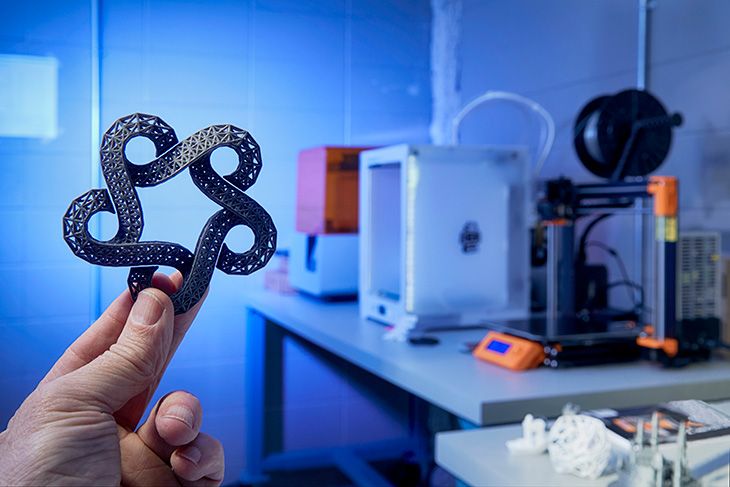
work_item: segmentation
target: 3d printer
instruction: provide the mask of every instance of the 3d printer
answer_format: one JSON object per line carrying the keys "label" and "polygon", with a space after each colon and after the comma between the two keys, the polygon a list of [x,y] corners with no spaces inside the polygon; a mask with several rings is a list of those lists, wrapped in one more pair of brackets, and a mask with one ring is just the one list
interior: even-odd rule
{"label": "3d printer", "polygon": [[305,294],[323,299],[354,299],[358,294],[358,252],[359,248],[358,225],[358,155],[366,147],[347,147],[321,146],[300,151],[297,164],[296,231],[292,237],[289,267],[289,276],[292,286]]}
{"label": "3d printer", "polygon": [[361,152],[360,158],[360,269],[359,301],[361,317],[393,326],[387,336],[392,339],[401,340],[425,329],[473,325],[469,314],[487,315],[504,319],[529,317],[528,152],[522,147],[465,147],[404,144]]}
{"label": "3d printer", "polygon": [[[534,357],[523,364],[522,369],[544,364],[558,366],[631,360],[643,356],[673,366],[708,358],[719,339],[719,314],[716,307],[703,314],[677,313],[678,297],[691,274],[678,273],[678,246],[683,246],[678,224],[678,180],[668,176],[646,176],[660,166],[669,151],[673,127],[679,126],[683,120],[678,113],[668,114],[659,101],[646,91],[628,90],[612,96],[602,96],[588,103],[578,117],[574,127],[576,153],[586,168],[599,177],[608,179],[606,183],[576,184],[565,178],[545,181],[537,205],[539,220],[533,244],[533,265],[545,268],[545,289],[542,309],[531,314],[529,319],[485,323],[492,331],[477,348],[474,355],[499,363],[511,348],[499,344],[521,339],[543,346],[531,348]],[[636,237],[635,267],[638,279],[630,278],[619,260],[624,275],[622,280],[609,284],[605,265],[588,264],[586,256],[589,234],[598,223],[611,216],[623,214],[633,218]],[[611,285],[627,286],[637,297],[631,310],[614,311],[607,301]],[[719,272],[719,243],[704,247],[699,263]],[[577,238],[578,224],[586,221],[581,236]],[[603,249],[616,258],[616,251],[603,244]],[[692,269],[695,274],[703,269]]]}

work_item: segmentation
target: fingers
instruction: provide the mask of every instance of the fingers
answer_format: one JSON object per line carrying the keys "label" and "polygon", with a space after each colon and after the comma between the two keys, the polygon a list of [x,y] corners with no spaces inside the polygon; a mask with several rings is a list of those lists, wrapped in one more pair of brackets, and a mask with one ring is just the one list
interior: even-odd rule
{"label": "fingers", "polygon": [[90,402],[97,402],[107,406],[111,413],[119,410],[123,405],[149,388],[157,382],[167,362],[173,335],[173,309],[171,301],[161,290],[149,288],[141,292],[132,308],[117,341],[108,350],[83,367],[65,376],[73,393],[78,399]]}
{"label": "fingers", "polygon": [[172,354],[175,351],[181,342],[199,311],[208,294],[208,288],[205,293],[198,303],[197,303],[188,311],[175,317],[175,331],[172,348]]}
{"label": "fingers", "polygon": [[[168,295],[172,294],[179,289],[180,285],[176,285],[175,281],[171,277],[161,273],[155,273],[152,278],[151,287],[153,287],[161,290]],[[182,278],[182,276],[178,271],[174,272]]]}
{"label": "fingers", "polygon": [[171,465],[183,486],[217,486],[221,484],[224,477],[224,452],[221,443],[211,436],[201,432],[192,442],[175,450],[171,458]]}
{"label": "fingers", "polygon": [[191,444],[180,447],[173,455],[171,465],[152,452],[137,434],[129,434],[123,431],[123,437],[120,442],[121,455],[122,485],[129,487],[144,487],[154,485],[181,485],[185,487],[216,487],[221,484],[224,476],[224,455],[221,443],[203,432]]}
{"label": "fingers", "polygon": [[138,429],[137,433],[144,443],[161,458],[168,463],[176,447],[192,442],[199,433],[202,422],[202,408],[197,398],[193,395],[184,391],[176,391],[161,398],[153,409],[147,421]]}
{"label": "fingers", "polygon": [[128,291],[125,290],[107,309],[98,320],[87,329],[64,353],[41,382],[41,384],[54,380],[87,364],[107,350],[112,344],[116,342],[125,324],[133,303]]}
{"label": "fingers", "polygon": [[[137,426],[148,404],[156,389],[160,379],[196,315],[201,307],[207,292],[205,296],[192,308],[188,312],[174,316],[173,337],[165,361],[155,381],[151,383],[149,389],[132,399],[120,410],[116,412],[115,417],[118,423],[133,431]],[[165,287],[170,286],[174,293],[182,284],[183,278],[181,273],[175,272],[169,277],[157,273],[153,278],[153,285]]]}
{"label": "fingers", "polygon": [[176,291],[182,286],[183,280],[183,276],[181,272],[177,271],[176,271],[169,276],[171,281],[174,285],[174,290]]}
{"label": "fingers", "polygon": [[[135,379],[126,382],[131,388],[110,395],[105,393],[102,398],[119,407],[113,411],[118,422],[130,431],[134,430],[156,388],[163,373],[199,310],[206,295],[188,312],[174,317],[170,301],[166,294],[171,294],[178,290],[183,282],[182,274],[176,271],[170,277],[158,273],[153,276],[153,288],[149,288],[140,294],[147,304],[133,303],[128,291],[121,294],[95,323],[71,345],[43,380],[42,383],[53,381],[98,360],[99,364],[93,367],[96,371],[96,380],[102,380],[103,376],[118,373],[114,367],[105,374],[101,363],[108,363],[108,354],[117,358],[112,361],[118,364],[129,362],[127,351],[137,350],[136,356],[142,366],[134,365],[125,369],[132,373],[141,372],[148,377],[142,379],[138,373]],[[171,326],[162,327],[166,333],[171,332],[171,339],[167,340],[167,335],[153,332],[154,327],[140,334],[155,336],[168,345],[157,344],[150,347],[146,346],[147,351],[141,351],[140,345],[152,343],[148,338],[140,338],[139,328],[124,335],[123,331],[128,326],[134,309],[141,311],[151,310],[147,292],[169,307],[165,314],[165,322],[172,322]],[[91,377],[87,373],[82,375],[87,381]],[[131,396],[133,390],[139,391]],[[121,380],[125,376],[116,376]],[[107,392],[112,392],[109,386]],[[86,382],[83,386],[88,389]]]}
{"label": "fingers", "polygon": [[[207,288],[205,294],[198,303],[185,313],[175,316],[175,329],[171,348],[170,359],[174,354],[201,307],[203,302],[207,296],[208,291]],[[170,296],[179,289],[183,283],[183,276],[179,271],[175,271],[169,276],[157,272],[153,277],[152,283],[153,287],[160,289]]]}
{"label": "fingers", "polygon": [[192,394],[182,391],[178,391],[166,397],[160,406],[155,417],[155,428],[160,437],[169,445],[184,445],[194,440],[200,430],[203,412],[199,400]]}
{"label": "fingers", "polygon": [[120,432],[121,474],[121,486],[130,487],[166,486],[178,485],[179,481],[172,471],[168,463],[150,451],[138,435],[129,432],[122,428]]}
{"label": "fingers", "polygon": [[199,432],[202,421],[202,408],[197,398],[191,394],[184,391],[176,391],[161,398],[148,419],[137,431],[137,436],[157,457],[171,466],[183,485],[200,487],[221,485],[224,474],[224,455],[223,448],[219,441],[209,435]]}
{"label": "fingers", "polygon": [[[117,340],[127,320],[130,311],[134,303],[128,291],[124,290],[104,312],[100,318],[94,323],[69,347],[44,378],[41,384],[54,380],[87,364],[110,348]],[[178,270],[169,276],[159,273],[154,274],[152,281],[153,287],[161,290],[169,296],[179,289],[183,281],[183,276]],[[185,329],[190,326],[191,318]]]}

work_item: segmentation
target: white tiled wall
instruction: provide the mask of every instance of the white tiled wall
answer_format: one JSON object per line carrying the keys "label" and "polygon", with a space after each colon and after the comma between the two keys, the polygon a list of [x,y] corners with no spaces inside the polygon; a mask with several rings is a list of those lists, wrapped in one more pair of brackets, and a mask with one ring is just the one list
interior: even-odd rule
{"label": "white tiled wall", "polygon": [[58,137],[52,140],[0,137],[0,164],[3,174],[0,180],[0,331],[0,427],[4,427],[13,412],[67,346],[89,324],[92,295],[90,291],[91,272],[88,265],[73,256],[62,239],[61,218],[72,199],[89,189],[90,132],[89,43],[89,2],[46,2],[42,5],[25,2],[5,2],[0,9],[0,53],[52,57],[58,59]]}
{"label": "white tiled wall", "polygon": [[[636,2],[632,0],[583,2],[579,0],[558,0],[551,2],[524,0],[509,2],[464,0],[461,59],[462,63],[460,82],[464,104],[489,90],[502,90],[523,95],[542,105],[554,118],[557,129],[554,152],[544,165],[544,175],[550,176],[559,171],[580,174],[577,162],[572,158],[566,165],[564,148],[572,148],[572,132],[574,119],[587,101],[601,94],[614,93],[636,82],[636,41],[637,33]],[[536,145],[538,123],[527,124],[519,111],[508,105],[493,104],[478,111],[464,121],[461,132],[461,143],[525,143]]]}

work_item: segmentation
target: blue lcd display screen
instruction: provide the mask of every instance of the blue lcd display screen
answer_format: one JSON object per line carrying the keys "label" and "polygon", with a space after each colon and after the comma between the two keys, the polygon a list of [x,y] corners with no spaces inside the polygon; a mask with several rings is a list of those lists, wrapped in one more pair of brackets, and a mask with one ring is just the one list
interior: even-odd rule
{"label": "blue lcd display screen", "polygon": [[486,349],[500,354],[505,354],[511,346],[511,344],[503,342],[496,340],[491,340],[487,345]]}

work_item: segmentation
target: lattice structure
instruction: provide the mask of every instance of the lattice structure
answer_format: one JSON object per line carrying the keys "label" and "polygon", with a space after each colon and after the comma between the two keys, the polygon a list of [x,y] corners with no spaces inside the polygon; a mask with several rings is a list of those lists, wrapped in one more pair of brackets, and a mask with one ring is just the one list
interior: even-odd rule
{"label": "lattice structure", "polygon": [[[128,285],[134,300],[142,289],[151,285],[152,276],[159,265],[174,267],[182,273],[184,279],[181,288],[171,296],[177,314],[186,312],[204,296],[215,267],[229,274],[249,274],[265,266],[274,253],[276,246],[276,229],[270,216],[257,202],[243,192],[256,182],[261,166],[260,148],[247,131],[231,125],[212,125],[179,142],[173,129],[158,117],[138,113],[117,120],[104,134],[100,151],[101,167],[108,189],[93,189],[73,200],[63,218],[64,239],[75,254],[90,263],[107,266],[133,266],[128,276]],[[144,224],[142,207],[135,187],[155,186],[175,176],[187,167],[198,189],[223,208],[211,216],[202,230],[194,253],[176,243],[153,241],[140,241]],[[88,220],[100,210],[117,214],[118,231],[112,239],[104,241],[95,240],[88,232]],[[128,140],[138,136],[147,137],[156,147],[156,159],[144,165],[133,164],[126,158],[125,149]],[[213,170],[209,159],[213,149],[226,146],[237,152],[239,162],[235,171],[223,178]],[[254,245],[242,254],[231,251],[224,242],[227,233],[238,224],[249,227],[254,235]]]}

